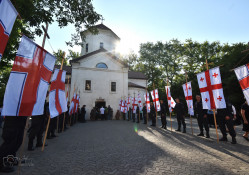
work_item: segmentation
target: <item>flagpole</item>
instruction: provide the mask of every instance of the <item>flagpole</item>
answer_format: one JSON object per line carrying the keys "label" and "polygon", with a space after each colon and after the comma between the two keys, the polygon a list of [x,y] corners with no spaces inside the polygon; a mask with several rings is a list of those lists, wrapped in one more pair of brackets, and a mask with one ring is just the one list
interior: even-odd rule
{"label": "flagpole", "polygon": [[[65,118],[66,112],[64,112],[63,125],[62,132],[64,132]],[[67,87],[69,87],[69,77],[68,75]],[[69,88],[67,88],[67,92],[69,96],[68,90],[69,92]],[[68,98],[69,100],[69,97]],[[68,108],[68,110],[69,110],[69,109]]]}
{"label": "flagpole", "polygon": [[[191,126],[192,134],[193,136],[193,130],[192,123],[192,119],[189,109],[189,103],[187,99],[188,111],[190,116],[190,120]],[[187,96],[188,98],[188,94],[187,81],[187,72],[185,71],[186,87],[186,90]]]}
{"label": "flagpole", "polygon": [[146,112],[147,124],[148,126],[148,116],[147,103],[147,92],[148,94],[147,87],[147,79],[146,81]]}
{"label": "flagpole", "polygon": [[[212,109],[213,112],[215,125],[217,138],[217,143],[219,143],[219,137],[218,133],[217,126],[216,118],[215,109]],[[206,69],[209,70],[207,58],[206,61]]]}
{"label": "flagpole", "polygon": [[[170,106],[171,110],[171,112],[169,109],[170,114],[171,128],[171,132],[172,130],[172,121],[171,117],[172,111],[171,113],[172,109],[172,107]],[[167,78],[166,82],[167,80],[167,86],[166,90],[168,91],[167,87],[168,89],[169,80]],[[168,102],[168,96],[166,91],[167,99]],[[169,105],[171,105],[172,104],[167,104]],[[172,97],[171,96],[171,98],[172,98]]]}
{"label": "flagpole", "polygon": [[[138,117],[138,121],[140,124],[140,105],[138,101],[138,109],[139,113]],[[138,93],[140,96],[140,100],[141,99],[141,95],[139,93],[139,90]],[[139,100],[139,99],[138,98],[138,100]]]}
{"label": "flagpole", "polygon": [[[61,64],[60,70],[62,70],[64,61],[65,53],[64,51]],[[59,133],[59,118],[60,116],[58,114],[57,121],[57,133]]]}
{"label": "flagpole", "polygon": [[[156,99],[156,95],[154,93],[154,97],[155,101],[154,105],[156,112],[156,126],[157,124],[157,110]],[[153,91],[155,92],[155,87],[153,82],[153,88],[154,90]]]}

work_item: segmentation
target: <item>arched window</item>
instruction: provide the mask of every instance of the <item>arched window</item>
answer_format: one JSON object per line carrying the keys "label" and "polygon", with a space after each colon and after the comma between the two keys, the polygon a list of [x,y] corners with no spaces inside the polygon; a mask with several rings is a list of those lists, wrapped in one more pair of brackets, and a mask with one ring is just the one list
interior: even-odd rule
{"label": "arched window", "polygon": [[96,65],[96,69],[97,68],[107,69],[108,68],[106,64],[104,63],[99,63]]}

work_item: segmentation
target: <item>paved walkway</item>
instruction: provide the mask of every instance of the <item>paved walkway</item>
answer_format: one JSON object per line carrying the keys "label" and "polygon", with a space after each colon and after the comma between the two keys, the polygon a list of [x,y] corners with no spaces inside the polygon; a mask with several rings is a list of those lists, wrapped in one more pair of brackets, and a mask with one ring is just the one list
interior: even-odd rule
{"label": "paved walkway", "polygon": [[[184,175],[191,174],[201,175],[206,174],[222,174],[226,175],[233,174],[249,174],[249,142],[245,141],[241,136],[238,136],[238,144],[233,146],[230,142],[217,144],[215,136],[215,130],[211,128],[211,139],[201,138],[192,135],[188,124],[187,134],[180,133],[168,130],[166,131],[160,128],[151,127],[143,124],[135,124],[130,121],[116,121],[106,121],[88,122],[83,124],[79,123],[75,125],[65,132],[60,134],[57,138],[48,141],[48,145],[42,153],[39,148],[32,152],[27,152],[25,147],[24,155],[30,160],[32,160],[32,166],[23,166],[21,169],[21,174],[26,175],[71,175],[114,174],[118,175],[153,174],[159,175],[162,174],[180,174]],[[196,121],[194,119],[194,133],[198,133]],[[237,127],[238,135],[241,134],[241,127]],[[176,123],[174,119],[173,124],[173,129],[176,129]],[[230,135],[227,139],[231,140]]]}

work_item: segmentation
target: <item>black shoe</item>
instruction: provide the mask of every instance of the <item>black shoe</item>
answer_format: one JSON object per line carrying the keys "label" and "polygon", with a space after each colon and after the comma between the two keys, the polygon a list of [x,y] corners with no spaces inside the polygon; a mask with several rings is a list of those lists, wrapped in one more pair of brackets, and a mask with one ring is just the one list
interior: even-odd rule
{"label": "black shoe", "polygon": [[146,124],[148,123],[144,123],[142,124]]}
{"label": "black shoe", "polygon": [[206,133],[206,138],[210,138],[210,137],[209,133]]}
{"label": "black shoe", "polygon": [[228,137],[222,137],[222,138],[218,140],[220,141],[228,141],[227,138]]}
{"label": "black shoe", "polygon": [[161,126],[161,128],[164,128],[164,126]]}
{"label": "black shoe", "polygon": [[0,172],[6,173],[10,173],[15,171],[16,170],[12,167],[8,166],[3,166],[5,167],[1,167]]}
{"label": "black shoe", "polygon": [[167,127],[165,125],[164,129],[167,130]]}
{"label": "black shoe", "polygon": [[157,126],[155,125],[151,124],[153,125],[149,125],[152,126]]}
{"label": "black shoe", "polygon": [[183,133],[186,133],[186,129],[185,130],[184,128]]}
{"label": "black shoe", "polygon": [[52,137],[51,136],[47,136],[47,139],[52,139]]}
{"label": "black shoe", "polygon": [[230,143],[235,144],[237,143],[237,142],[235,137],[232,137],[232,142]]}
{"label": "black shoe", "polygon": [[176,129],[178,130],[174,130],[180,132],[181,132],[181,129]]}
{"label": "black shoe", "polygon": [[205,136],[203,135],[205,134],[201,133],[196,136]]}
{"label": "black shoe", "polygon": [[57,137],[59,136],[53,135],[51,135],[52,138]]}
{"label": "black shoe", "polygon": [[[36,144],[36,147],[42,147],[44,145],[42,144]],[[44,146],[48,146],[48,144],[46,142]]]}

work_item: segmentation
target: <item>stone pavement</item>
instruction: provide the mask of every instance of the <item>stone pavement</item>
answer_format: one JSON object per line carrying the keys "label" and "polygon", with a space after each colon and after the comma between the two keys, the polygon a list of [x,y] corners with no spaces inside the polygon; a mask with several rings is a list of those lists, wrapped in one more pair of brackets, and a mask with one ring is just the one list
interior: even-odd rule
{"label": "stone pavement", "polygon": [[[215,129],[211,129],[211,139],[200,138],[191,134],[190,124],[188,123],[189,119],[187,119],[187,134],[185,134],[169,130],[166,131],[158,127],[157,128],[142,124],[135,124],[130,121],[100,121],[83,123],[78,123],[63,133],[59,134],[59,137],[47,141],[48,145],[43,153],[39,148],[32,152],[26,151],[27,145],[23,154],[33,163],[21,166],[21,175],[70,175],[115,174],[117,175],[154,174],[158,175],[163,174],[180,174],[184,175],[191,174],[201,175],[206,174],[222,174],[226,175],[235,174],[249,174],[249,143],[241,137],[241,126],[237,127],[237,145],[232,145],[230,142],[217,144],[216,139]],[[194,134],[198,134],[196,118],[193,120]],[[176,122],[174,118],[173,125],[173,129],[176,129]],[[227,137],[231,142],[231,136]],[[170,125],[168,121],[168,129]]]}

